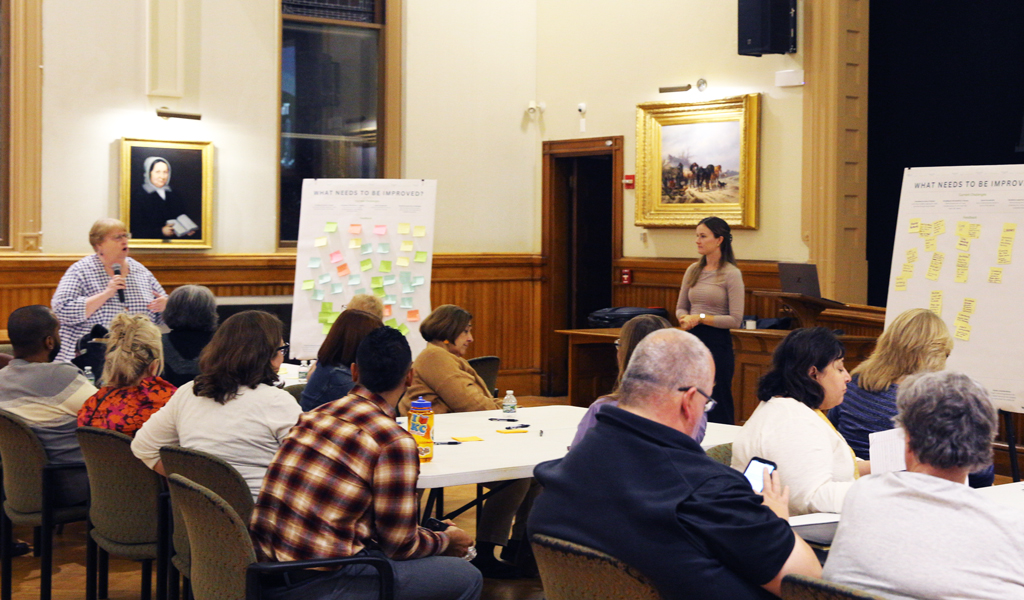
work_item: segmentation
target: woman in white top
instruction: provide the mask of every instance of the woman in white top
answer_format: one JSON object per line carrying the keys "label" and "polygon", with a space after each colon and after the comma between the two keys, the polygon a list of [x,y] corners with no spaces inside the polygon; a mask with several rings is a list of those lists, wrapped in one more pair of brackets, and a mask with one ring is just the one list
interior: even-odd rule
{"label": "woman in white top", "polygon": [[303,411],[290,394],[273,386],[288,346],[282,342],[283,327],[278,317],[262,311],[244,311],[229,318],[220,326],[200,355],[200,375],[177,390],[164,407],[155,413],[138,432],[132,444],[133,453],[156,472],[164,473],[159,453],[161,447],[172,444],[208,452],[223,459],[237,469],[246,481],[255,499],[259,492],[265,472],[280,444]]}
{"label": "woman in white top", "polygon": [[818,327],[794,330],[779,344],[773,355],[772,370],[760,380],[758,395],[761,403],[733,441],[732,467],[742,471],[753,456],[776,462],[782,485],[790,487],[790,515],[798,515],[813,512],[840,512],[846,492],[859,476],[870,473],[870,463],[856,458],[850,447],[828,420],[823,412],[841,403],[850,377],[844,366],[844,346],[829,329]]}

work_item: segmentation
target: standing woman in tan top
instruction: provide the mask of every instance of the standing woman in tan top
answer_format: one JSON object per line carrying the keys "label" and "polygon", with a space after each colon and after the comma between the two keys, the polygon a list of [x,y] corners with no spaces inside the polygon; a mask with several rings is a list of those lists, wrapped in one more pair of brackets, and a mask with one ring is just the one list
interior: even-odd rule
{"label": "standing woman in tan top", "polygon": [[740,328],[743,315],[745,290],[742,275],[736,264],[732,246],[732,237],[729,225],[719,217],[706,217],[696,227],[696,246],[701,258],[686,270],[676,307],[676,315],[681,328],[697,336],[709,349],[714,359],[716,374],[712,396],[718,403],[708,416],[710,422],[734,424],[734,406],[731,389],[734,366],[734,356],[730,328]]}

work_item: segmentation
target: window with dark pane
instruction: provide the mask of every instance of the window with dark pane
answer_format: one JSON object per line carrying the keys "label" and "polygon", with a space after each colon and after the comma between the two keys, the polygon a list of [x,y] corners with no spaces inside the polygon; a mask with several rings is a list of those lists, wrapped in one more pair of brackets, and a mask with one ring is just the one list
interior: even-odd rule
{"label": "window with dark pane", "polygon": [[376,11],[378,3],[374,0],[282,0],[282,10],[285,15],[293,15],[338,20],[373,23],[380,22]]}

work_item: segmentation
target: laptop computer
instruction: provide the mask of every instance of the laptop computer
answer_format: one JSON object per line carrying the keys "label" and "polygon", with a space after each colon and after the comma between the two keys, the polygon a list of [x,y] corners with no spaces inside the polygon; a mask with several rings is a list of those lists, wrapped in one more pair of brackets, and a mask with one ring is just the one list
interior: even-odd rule
{"label": "laptop computer", "polygon": [[825,300],[832,300],[821,297],[817,268],[816,264],[802,263],[787,263],[779,262],[778,268],[782,292],[796,293]]}

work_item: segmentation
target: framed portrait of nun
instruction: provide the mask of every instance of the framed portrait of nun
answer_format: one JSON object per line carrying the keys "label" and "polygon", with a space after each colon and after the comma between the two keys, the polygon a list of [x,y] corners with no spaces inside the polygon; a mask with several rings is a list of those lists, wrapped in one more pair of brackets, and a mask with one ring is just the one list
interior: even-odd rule
{"label": "framed portrait of nun", "polygon": [[212,184],[213,146],[211,142],[175,142],[122,138],[121,150],[120,218],[125,223],[132,238],[132,246],[138,248],[208,249],[212,247]]}

